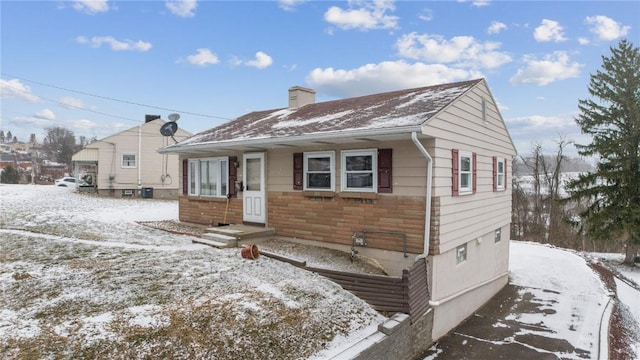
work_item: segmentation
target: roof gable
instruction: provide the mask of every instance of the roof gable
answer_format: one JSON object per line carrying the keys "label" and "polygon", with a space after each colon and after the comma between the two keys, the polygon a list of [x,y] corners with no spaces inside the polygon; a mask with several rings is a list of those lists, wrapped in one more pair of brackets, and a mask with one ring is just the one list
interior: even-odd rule
{"label": "roof gable", "polygon": [[483,79],[469,81],[396,91],[311,104],[296,109],[282,108],[249,113],[224,124],[197,134],[176,144],[167,147],[167,149],[199,145],[274,138],[309,136],[331,133],[355,133],[367,130],[379,130],[418,127]]}

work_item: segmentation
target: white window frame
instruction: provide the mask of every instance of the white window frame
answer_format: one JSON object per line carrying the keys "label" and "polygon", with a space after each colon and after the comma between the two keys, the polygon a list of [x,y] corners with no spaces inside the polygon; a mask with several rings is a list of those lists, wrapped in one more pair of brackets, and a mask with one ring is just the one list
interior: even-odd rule
{"label": "white window frame", "polygon": [[[496,189],[499,190],[504,190],[506,189],[505,182],[506,176],[505,166],[506,162],[505,158],[498,157],[496,160]],[[500,167],[502,164],[502,171],[500,171]]]}
{"label": "white window frame", "polygon": [[[137,166],[137,159],[136,154],[132,153],[123,153],[121,156],[121,168],[136,168]],[[132,156],[133,158],[133,165],[129,164],[131,163],[131,161],[127,161],[126,165],[125,162],[125,156]]]}
{"label": "white window frame", "polygon": [[[345,150],[341,151],[341,191],[346,192],[377,192],[378,184],[378,168],[377,149],[359,149],[357,150]],[[346,159],[350,156],[371,156],[372,158],[371,171],[346,171]],[[370,173],[372,174],[372,184],[371,188],[367,187],[349,187],[347,181],[348,174],[353,173]]]}
{"label": "white window frame", "polygon": [[[189,159],[188,166],[188,194],[191,196],[215,197],[222,198],[226,198],[229,191],[229,174],[228,167],[229,161],[228,157],[214,157],[208,158]],[[213,184],[215,184],[215,193],[211,194],[203,194],[201,171],[203,163],[208,163],[206,162],[216,164],[217,168],[214,174]],[[223,180],[226,185],[226,192],[223,194]]]}
{"label": "white window frame", "polygon": [[466,262],[467,258],[467,243],[466,243],[456,247],[456,264],[461,264],[465,262]]}
{"label": "white window frame", "polygon": [[[459,151],[458,162],[458,178],[457,180],[459,185],[458,190],[460,195],[469,194],[473,193],[473,157],[472,152],[463,151]],[[463,171],[462,166],[462,162],[463,158],[469,158],[469,164],[470,166],[468,171]],[[462,184],[462,179],[464,174],[468,174],[468,186],[463,188]]]}
{"label": "white window frame", "polygon": [[[305,152],[303,155],[303,172],[304,176],[303,185],[303,189],[306,191],[335,191],[335,151],[324,151],[320,152]],[[325,188],[311,187],[308,182],[308,175],[315,173],[328,173],[330,177],[330,184],[329,188]],[[327,156],[330,160],[329,171],[313,171],[309,170],[309,159],[320,158],[327,158]]]}

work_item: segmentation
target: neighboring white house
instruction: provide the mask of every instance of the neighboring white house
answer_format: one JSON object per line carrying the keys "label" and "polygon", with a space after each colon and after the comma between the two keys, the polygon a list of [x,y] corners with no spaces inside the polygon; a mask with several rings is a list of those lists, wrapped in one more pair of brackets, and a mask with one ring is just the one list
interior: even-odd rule
{"label": "neighboring white house", "polygon": [[144,123],[87,145],[80,151],[73,155],[74,174],[78,178],[81,190],[97,191],[101,195],[120,197],[148,197],[168,199],[177,199],[180,183],[178,156],[158,153],[158,149],[189,137],[191,133],[178,129],[173,137],[163,136],[160,132],[160,128],[166,122],[155,116],[147,116]]}

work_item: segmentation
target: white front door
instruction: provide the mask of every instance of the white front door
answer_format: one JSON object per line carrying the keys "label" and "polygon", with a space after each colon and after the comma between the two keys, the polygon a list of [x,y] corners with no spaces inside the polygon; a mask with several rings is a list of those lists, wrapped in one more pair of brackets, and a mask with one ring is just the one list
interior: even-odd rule
{"label": "white front door", "polygon": [[265,181],[264,158],[264,153],[245,153],[243,156],[243,182],[245,187],[243,195],[244,203],[243,220],[247,222],[261,223],[265,223]]}

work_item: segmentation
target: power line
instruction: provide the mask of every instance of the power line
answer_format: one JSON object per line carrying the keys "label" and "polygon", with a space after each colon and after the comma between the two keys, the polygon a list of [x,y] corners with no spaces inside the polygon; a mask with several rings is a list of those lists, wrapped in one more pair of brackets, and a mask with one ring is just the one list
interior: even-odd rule
{"label": "power line", "polygon": [[150,105],[119,99],[103,96],[81,91],[74,90],[54,85],[44,83],[20,77],[3,72],[0,73],[7,77],[15,78],[24,81],[58,89],[70,92],[103,99],[144,107],[152,108],[165,111],[174,112],[196,116],[219,119],[226,120],[231,120],[230,118],[196,113],[191,112],[182,110],[173,109]]}

